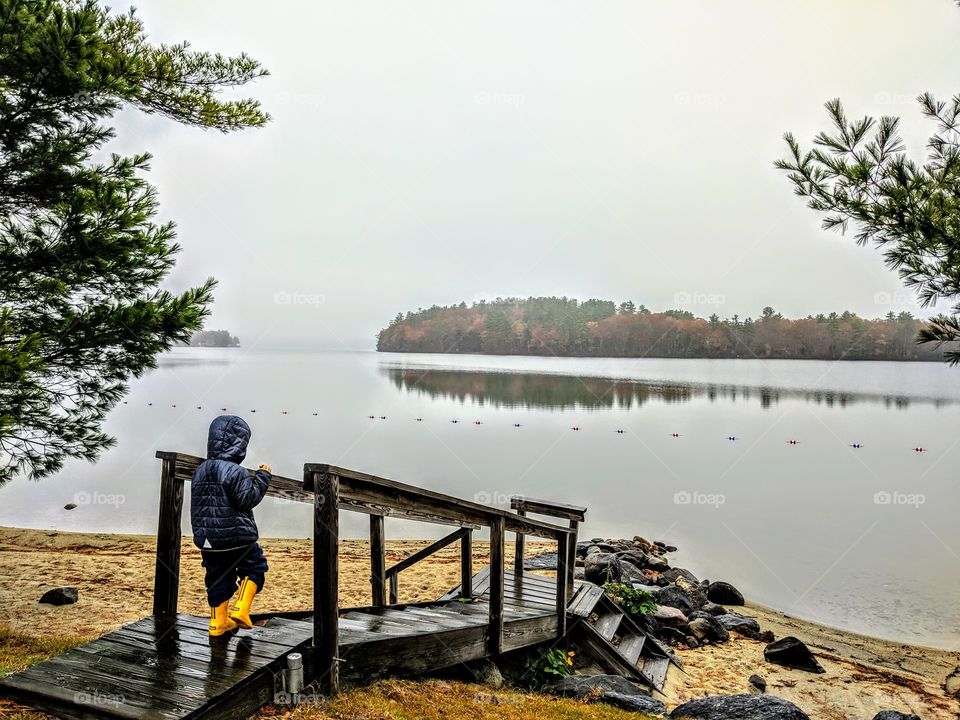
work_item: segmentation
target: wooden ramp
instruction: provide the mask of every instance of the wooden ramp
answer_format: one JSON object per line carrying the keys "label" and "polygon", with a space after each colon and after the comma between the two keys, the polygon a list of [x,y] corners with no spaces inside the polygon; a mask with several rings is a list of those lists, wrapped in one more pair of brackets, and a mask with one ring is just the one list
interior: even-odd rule
{"label": "wooden ramp", "polygon": [[[192,718],[242,717],[275,700],[279,687],[274,677],[284,666],[287,653],[300,652],[308,659],[314,631],[313,620],[292,620],[274,616],[261,626],[219,638],[209,638],[206,618],[178,613],[171,621],[151,616],[127,625],[96,640],[0,680],[0,691],[6,697],[66,718],[147,718],[161,720]],[[489,601],[482,597],[490,574],[488,566],[475,576],[476,600],[461,602],[455,594],[438,602],[341,610],[338,626],[340,676],[355,683],[385,676],[413,675],[490,655]],[[531,575],[516,577],[509,573],[508,592],[504,604],[504,651],[513,650],[555,638],[557,630],[554,598],[544,596],[545,587],[556,588],[551,580]]]}

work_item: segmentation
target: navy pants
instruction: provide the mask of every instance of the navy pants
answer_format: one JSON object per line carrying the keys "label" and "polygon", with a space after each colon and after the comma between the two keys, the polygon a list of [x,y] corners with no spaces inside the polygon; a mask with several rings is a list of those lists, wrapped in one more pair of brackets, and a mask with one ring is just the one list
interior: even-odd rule
{"label": "navy pants", "polygon": [[202,564],[205,569],[205,582],[209,607],[216,607],[231,598],[236,591],[239,580],[249,577],[257,586],[259,590],[263,590],[265,575],[268,569],[267,561],[259,544],[255,543],[251,545],[236,549],[222,551],[200,550],[203,560]]}

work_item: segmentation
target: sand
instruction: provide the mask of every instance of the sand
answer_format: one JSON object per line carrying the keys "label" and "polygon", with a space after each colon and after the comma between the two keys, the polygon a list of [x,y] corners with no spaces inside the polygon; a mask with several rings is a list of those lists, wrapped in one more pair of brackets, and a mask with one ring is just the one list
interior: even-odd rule
{"label": "sand", "polygon": [[[828,673],[817,676],[772,665],[763,660],[763,644],[735,635],[728,644],[677,650],[686,672],[671,671],[663,698],[670,709],[685,700],[710,694],[749,692],[748,677],[755,673],[767,679],[768,691],[797,703],[814,720],[870,720],[882,708],[915,713],[925,720],[956,720],[960,715],[960,703],[946,696],[942,688],[944,677],[960,664],[960,655],[946,651],[879,640],[793,618],[761,606],[750,605],[742,612],[755,617],[778,637],[793,635],[803,640],[813,649]],[[149,536],[74,533],[0,528],[0,624],[27,634],[77,635],[94,637],[150,614],[155,555],[155,539]],[[261,541],[271,567],[264,590],[254,608],[260,612],[309,609],[312,600],[311,545],[310,540],[266,539]],[[459,583],[459,547],[455,544],[400,574],[400,602],[435,599]],[[366,541],[341,542],[340,606],[369,605],[369,555]],[[179,606],[182,612],[207,614],[199,551],[184,539]],[[79,603],[59,608],[36,603],[46,589],[71,584],[79,589]],[[393,541],[387,545],[388,566],[429,543],[417,541]],[[487,563],[487,545],[474,543],[474,562],[477,569]],[[530,555],[548,546],[528,542]]]}

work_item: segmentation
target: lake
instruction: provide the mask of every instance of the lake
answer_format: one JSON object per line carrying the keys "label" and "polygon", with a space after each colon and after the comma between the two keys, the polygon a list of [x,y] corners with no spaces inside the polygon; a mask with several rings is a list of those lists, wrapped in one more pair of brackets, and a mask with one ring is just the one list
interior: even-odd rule
{"label": "lake", "polygon": [[[960,464],[960,370],[930,363],[545,358],[289,352],[179,348],[162,357],[160,367],[134,383],[126,401],[112,412],[105,428],[119,439],[96,466],[71,461],[59,475],[39,482],[18,480],[0,490],[0,524],[62,530],[155,533],[160,462],[153,457],[158,449],[205,455],[206,426],[223,407],[246,418],[253,428],[248,464],[268,463],[280,474],[300,478],[304,461],[336,464],[504,507],[515,492],[589,506],[583,537],[641,535],[680,546],[673,561],[700,576],[731,581],[753,600],[811,620],[892,639],[954,649],[960,641],[960,494],[956,469]],[[267,500],[256,513],[264,536],[310,536],[311,507]],[[444,528],[387,520],[388,537],[437,537]],[[366,517],[342,513],[342,533],[363,538]]]}

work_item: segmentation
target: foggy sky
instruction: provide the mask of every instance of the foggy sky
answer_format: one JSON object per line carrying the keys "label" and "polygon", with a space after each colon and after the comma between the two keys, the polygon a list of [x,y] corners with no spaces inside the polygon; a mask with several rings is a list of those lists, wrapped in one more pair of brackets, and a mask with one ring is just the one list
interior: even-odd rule
{"label": "foggy sky", "polygon": [[679,306],[700,315],[755,316],[768,304],[790,317],[848,309],[869,317],[919,307],[874,249],[822,229],[772,162],[784,154],[783,131],[792,129],[805,144],[827,123],[823,102],[841,96],[851,116],[901,114],[909,148],[918,159],[934,126],[921,118],[915,97],[927,89],[946,99],[960,89],[960,11],[951,0],[847,0],[700,2],[462,2],[284,2],[148,0],[137,5],[154,42],[190,40],[195,48],[253,55],[272,73],[243,91],[260,99],[274,118],[268,127],[225,136],[126,110],[117,120],[119,138],[109,149],[124,152],[148,150],[155,155],[150,180],[159,188],[162,219],[176,220],[184,249],[168,285],[177,290],[211,275],[221,280],[209,328],[229,328],[248,347],[373,347],[375,332],[399,311],[499,296],[556,295],[634,300],[656,311]]}

